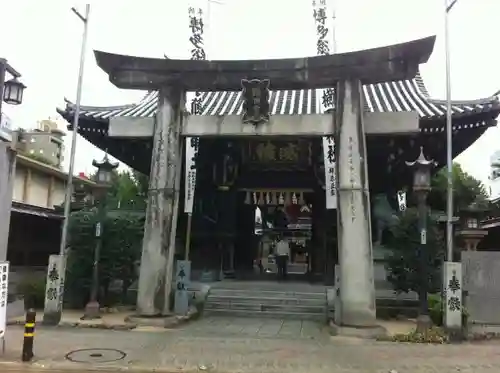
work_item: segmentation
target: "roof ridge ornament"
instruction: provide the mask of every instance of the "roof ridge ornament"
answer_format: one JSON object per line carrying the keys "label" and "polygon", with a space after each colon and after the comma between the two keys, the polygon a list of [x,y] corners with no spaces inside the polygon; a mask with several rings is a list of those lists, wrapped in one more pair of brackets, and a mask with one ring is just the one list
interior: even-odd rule
{"label": "roof ridge ornament", "polygon": [[250,123],[256,126],[259,124],[268,122],[270,118],[270,107],[269,102],[270,92],[269,88],[270,84],[270,79],[250,79],[252,80],[243,79],[241,80],[243,103],[243,110],[242,123]]}
{"label": "roof ridge ornament", "polygon": [[407,162],[405,162],[407,166],[411,167],[415,165],[420,165],[425,166],[432,165],[436,164],[434,160],[429,160],[425,157],[423,148],[425,147],[421,146],[420,147],[420,153],[418,157],[415,161],[411,162],[405,161]]}

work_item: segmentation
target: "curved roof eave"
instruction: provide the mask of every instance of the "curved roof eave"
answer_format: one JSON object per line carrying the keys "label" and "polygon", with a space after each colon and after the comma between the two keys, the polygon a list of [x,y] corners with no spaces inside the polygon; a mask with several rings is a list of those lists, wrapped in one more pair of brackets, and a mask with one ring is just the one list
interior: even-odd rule
{"label": "curved roof eave", "polygon": [[[435,99],[430,96],[419,72],[414,79],[401,81],[372,84],[364,84],[363,89],[366,111],[378,112],[416,111],[423,120],[442,120],[446,115],[446,101]],[[322,97],[323,90],[302,90],[272,91],[270,97],[271,114],[319,114],[324,112],[322,105]],[[109,107],[101,107],[81,106],[81,117],[87,119],[106,120],[110,118],[123,116],[134,117],[153,117],[156,112],[158,91],[151,91],[146,94],[142,100],[135,104]],[[241,114],[242,110],[241,92],[222,92],[207,92],[202,94],[203,115],[222,115]],[[500,111],[500,102],[498,93],[487,98],[472,100],[452,100],[452,112],[454,119],[463,118],[473,115],[491,112],[496,117]],[[74,104],[68,102],[65,110],[59,111],[64,117],[73,112]],[[190,109],[187,104],[186,110]]]}

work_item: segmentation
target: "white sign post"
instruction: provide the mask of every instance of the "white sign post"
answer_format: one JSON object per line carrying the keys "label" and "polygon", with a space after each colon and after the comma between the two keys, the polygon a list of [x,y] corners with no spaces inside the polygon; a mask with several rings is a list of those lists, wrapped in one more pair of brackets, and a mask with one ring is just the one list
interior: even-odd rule
{"label": "white sign post", "polygon": [[188,290],[190,285],[191,263],[190,261],[177,260],[176,277],[176,285],[174,310],[176,315],[184,316],[188,313],[189,307],[189,295]]}
{"label": "white sign post", "polygon": [[445,281],[444,286],[444,312],[445,318],[444,322],[447,329],[451,331],[460,332],[462,327],[462,266],[460,262],[444,262],[444,277]]}
{"label": "white sign post", "polygon": [[326,209],[337,209],[337,200],[336,177],[336,170],[335,147],[335,142],[332,136],[322,136],[324,158],[325,180],[326,204]]}
{"label": "white sign post", "polygon": [[2,341],[2,350],[5,351],[5,335],[7,323],[8,292],[9,267],[9,262],[0,262],[0,338]]}
{"label": "white sign post", "polygon": [[44,308],[43,323],[47,325],[58,325],[60,321],[62,313],[62,303],[64,287],[65,263],[64,257],[59,255],[50,255],[49,260],[49,264],[47,270],[46,288]]}

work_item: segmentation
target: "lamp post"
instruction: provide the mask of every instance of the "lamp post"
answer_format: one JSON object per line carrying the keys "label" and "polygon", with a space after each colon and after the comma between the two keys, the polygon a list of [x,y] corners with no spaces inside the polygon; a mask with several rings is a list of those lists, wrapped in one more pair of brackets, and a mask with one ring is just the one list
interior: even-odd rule
{"label": "lamp post", "polygon": [[111,184],[112,172],[114,170],[118,167],[118,163],[111,163],[108,158],[106,153],[102,161],[93,160],[92,165],[97,168],[96,180],[96,201],[98,209],[98,217],[95,229],[96,244],[94,252],[94,258],[92,280],[90,298],[85,308],[84,315],[81,319],[84,320],[95,319],[100,318],[100,306],[98,301],[99,285],[99,268],[100,254],[102,246],[102,241],[103,225],[106,214],[106,200],[107,192]]}
{"label": "lamp post", "polygon": [[427,217],[428,211],[426,202],[428,193],[431,189],[431,169],[434,165],[434,161],[426,159],[423,153],[423,147],[421,147],[419,156],[414,162],[406,162],[407,165],[414,170],[413,185],[413,190],[417,197],[418,203],[419,228],[420,236],[419,263],[420,261],[420,278],[422,282],[419,297],[419,315],[417,319],[417,330],[422,332],[428,329],[431,325],[431,320],[429,316],[427,295],[428,291],[428,276],[427,271],[428,261],[427,238]]}
{"label": "lamp post", "polygon": [[[4,58],[0,58],[0,169],[3,171],[0,177],[0,262],[5,261],[7,256],[11,206],[12,200],[13,179],[15,172],[15,165],[16,157],[12,150],[16,147],[8,144],[12,141],[11,128],[3,128],[2,113],[2,106],[3,102],[14,105],[18,105],[22,103],[23,94],[26,86],[18,80],[21,76]],[[13,78],[6,81],[7,72]]]}

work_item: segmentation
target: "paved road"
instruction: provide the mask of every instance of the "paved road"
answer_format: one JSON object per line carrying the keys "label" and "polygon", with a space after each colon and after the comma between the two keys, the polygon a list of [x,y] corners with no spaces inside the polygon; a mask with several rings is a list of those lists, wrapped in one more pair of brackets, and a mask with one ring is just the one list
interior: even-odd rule
{"label": "paved road", "polygon": [[[192,372],[196,371],[258,373],[279,372],[335,373],[388,372],[393,369],[400,373],[460,372],[481,373],[500,371],[500,343],[431,346],[426,345],[386,343],[345,338],[330,338],[324,330],[312,323],[287,322],[268,320],[207,318],[178,329],[169,331],[108,331],[88,329],[40,329],[37,333],[35,345],[36,362],[33,367],[60,368],[84,371],[88,368],[123,369],[144,372],[154,370]],[[22,336],[22,328],[10,328],[8,332],[8,351],[4,360],[19,361]],[[69,351],[90,348],[119,349],[127,355],[116,361],[105,362],[106,359],[116,359],[121,356],[119,352],[106,350],[98,352],[93,358],[89,352],[78,352],[72,356],[77,360],[86,360],[94,362],[80,363],[70,362],[64,357]],[[0,365],[2,372],[13,365]]]}

